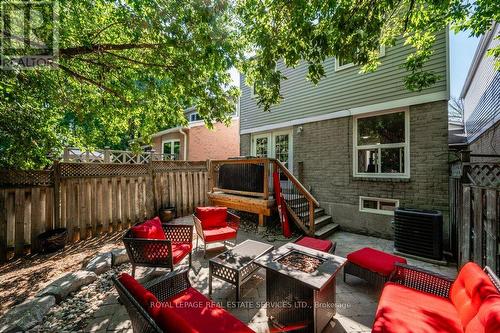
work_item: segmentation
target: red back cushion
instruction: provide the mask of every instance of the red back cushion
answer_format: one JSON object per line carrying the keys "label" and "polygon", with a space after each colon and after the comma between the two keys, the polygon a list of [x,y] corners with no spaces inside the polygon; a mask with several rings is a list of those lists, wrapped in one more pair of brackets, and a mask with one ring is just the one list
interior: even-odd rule
{"label": "red back cushion", "polygon": [[485,272],[475,263],[470,262],[463,266],[459,273],[450,290],[450,299],[457,310],[464,329],[466,327],[472,318],[476,316],[482,303],[487,297],[498,293],[495,287]]}
{"label": "red back cushion", "polygon": [[196,207],[196,215],[201,222],[203,229],[207,229],[227,226],[227,207]]}
{"label": "red back cushion", "polygon": [[487,298],[482,304],[477,314],[469,323],[466,328],[465,333],[495,333],[500,332],[500,295],[494,295]]}
{"label": "red back cushion", "polygon": [[152,219],[145,222],[131,228],[133,234],[136,238],[151,239],[155,239],[164,240],[166,239],[165,234],[162,227],[161,221],[158,216]]}
{"label": "red back cushion", "polygon": [[122,273],[118,279],[140,305],[154,318],[160,310],[156,305],[158,304],[158,299],[149,291],[130,275],[126,273]]}

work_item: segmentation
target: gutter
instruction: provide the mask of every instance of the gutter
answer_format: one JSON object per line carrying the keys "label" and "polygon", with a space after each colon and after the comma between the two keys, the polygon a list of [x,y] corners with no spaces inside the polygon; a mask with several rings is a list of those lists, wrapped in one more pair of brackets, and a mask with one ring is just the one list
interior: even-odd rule
{"label": "gutter", "polygon": [[183,152],[183,156],[184,160],[187,160],[187,132],[186,134],[183,130],[183,128],[179,128],[179,133],[181,133],[183,135],[184,139]]}

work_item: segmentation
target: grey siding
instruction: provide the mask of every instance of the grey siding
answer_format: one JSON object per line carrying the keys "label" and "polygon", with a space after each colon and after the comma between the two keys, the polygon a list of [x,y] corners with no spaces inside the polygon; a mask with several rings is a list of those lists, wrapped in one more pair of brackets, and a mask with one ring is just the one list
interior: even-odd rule
{"label": "grey siding", "polygon": [[431,61],[426,65],[426,69],[431,70],[440,75],[441,79],[433,86],[420,92],[410,92],[404,88],[403,79],[407,72],[401,66],[407,55],[412,52],[412,47],[402,45],[403,41],[399,40],[396,46],[386,48],[385,55],[380,59],[382,63],[375,73],[359,74],[359,67],[352,67],[335,72],[335,59],[330,59],[325,62],[326,76],[315,86],[306,80],[307,66],[303,64],[294,69],[283,69],[284,75],[289,79],[282,81],[281,90],[284,100],[280,105],[273,107],[271,113],[265,113],[257,105],[255,100],[251,95],[250,89],[244,82],[244,76],[240,78],[240,86],[242,90],[241,105],[240,130],[246,130],[256,127],[335,112],[355,107],[365,106],[430,93],[447,91],[447,51],[446,32],[437,35],[437,40]]}

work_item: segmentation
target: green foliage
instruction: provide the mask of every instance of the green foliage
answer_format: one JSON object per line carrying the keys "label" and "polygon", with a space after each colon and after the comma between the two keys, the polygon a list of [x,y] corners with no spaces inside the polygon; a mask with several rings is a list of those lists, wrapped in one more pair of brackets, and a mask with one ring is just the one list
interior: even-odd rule
{"label": "green foliage", "polygon": [[[151,134],[160,129],[185,123],[183,109],[194,105],[209,126],[214,121],[229,122],[239,91],[234,87],[230,87],[231,80],[228,71],[234,64],[241,46],[233,25],[234,20],[230,4],[224,1],[120,0],[59,0],[59,40],[60,56],[53,69],[41,68],[30,70],[0,71],[0,166],[25,168],[42,167],[48,163],[47,155],[59,154],[64,145],[78,146],[85,149],[108,146],[115,148],[135,148],[138,142],[149,142]],[[50,45],[50,25],[37,30],[37,36]]]}
{"label": "green foliage", "polygon": [[[282,99],[279,93],[280,80],[286,79],[276,66],[277,61],[282,61],[286,66],[295,67],[302,61],[308,64],[308,79],[315,84],[325,75],[323,63],[327,58],[351,59],[356,64],[360,66],[361,72],[370,72],[375,70],[379,64],[378,54],[380,45],[391,46],[395,44],[396,39],[403,36],[406,44],[414,48],[414,52],[408,56],[403,66],[408,71],[403,83],[408,90],[417,91],[430,86],[439,81],[439,76],[424,66],[433,54],[436,33],[446,30],[451,26],[455,31],[471,31],[472,35],[478,36],[490,28],[492,22],[500,20],[500,2],[496,0],[478,0],[474,1],[452,0],[382,0],[378,1],[366,0],[336,0],[332,1],[314,0],[274,1],[270,0],[239,0],[237,8],[241,20],[240,28],[246,40],[248,59],[242,66],[249,85],[256,84],[256,92],[259,96],[259,104],[267,110]],[[500,46],[489,52],[497,58],[497,67],[499,63]]]}

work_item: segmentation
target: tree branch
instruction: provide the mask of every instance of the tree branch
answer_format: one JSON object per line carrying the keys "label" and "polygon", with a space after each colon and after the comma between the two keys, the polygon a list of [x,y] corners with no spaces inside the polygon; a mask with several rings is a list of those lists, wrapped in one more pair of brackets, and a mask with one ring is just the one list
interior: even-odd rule
{"label": "tree branch", "polygon": [[116,91],[90,78],[88,78],[82,75],[63,65],[56,63],[52,63],[56,66],[57,66],[64,71],[73,77],[81,81],[83,81],[91,84],[101,89],[118,98],[124,102],[124,103],[129,104],[129,103],[125,98],[125,97],[120,94]]}
{"label": "tree branch", "polygon": [[167,69],[171,69],[173,66],[174,65],[157,64],[153,63],[149,63],[137,60],[120,55],[117,54],[112,52],[106,51],[103,52],[107,54],[108,54],[120,59],[133,63],[151,67],[159,67]]}
{"label": "tree branch", "polygon": [[88,46],[83,46],[67,48],[60,49],[59,52],[60,56],[70,58],[79,55],[109,51],[116,50],[143,49],[154,49],[161,45],[160,44],[144,43],[140,43],[138,44],[99,44]]}

